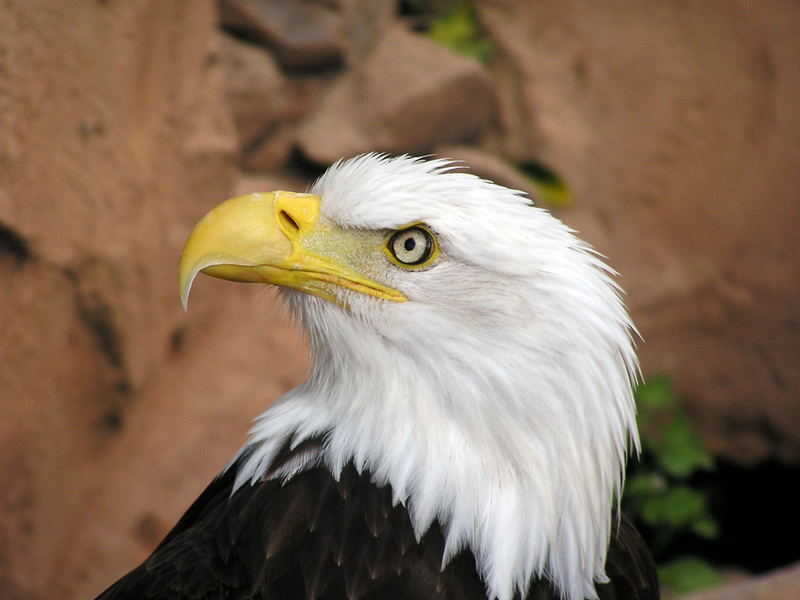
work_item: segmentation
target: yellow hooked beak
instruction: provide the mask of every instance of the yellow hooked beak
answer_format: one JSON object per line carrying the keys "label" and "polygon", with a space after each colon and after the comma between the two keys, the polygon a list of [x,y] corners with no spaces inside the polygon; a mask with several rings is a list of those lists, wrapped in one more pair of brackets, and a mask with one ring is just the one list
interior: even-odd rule
{"label": "yellow hooked beak", "polygon": [[[182,304],[186,308],[193,281],[200,272],[216,277],[235,281],[268,283],[288,287],[318,296],[335,303],[342,304],[334,292],[336,287],[344,288],[381,299],[397,302],[404,302],[407,298],[400,292],[369,279],[338,260],[310,250],[308,246],[320,232],[320,198],[316,195],[277,191],[269,193],[255,193],[227,200],[213,209],[201,219],[192,232],[183,249],[179,269],[179,285]],[[329,226],[324,234],[330,239],[331,231]],[[350,243],[350,238],[343,238],[343,242]]]}

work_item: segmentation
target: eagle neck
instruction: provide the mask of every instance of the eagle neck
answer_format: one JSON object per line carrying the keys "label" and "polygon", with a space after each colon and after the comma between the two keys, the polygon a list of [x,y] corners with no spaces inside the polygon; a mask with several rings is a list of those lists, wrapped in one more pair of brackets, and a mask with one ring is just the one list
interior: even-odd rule
{"label": "eagle neck", "polygon": [[[353,329],[332,311],[324,317],[325,331],[308,328],[316,359],[309,378],[265,412],[254,427],[249,447],[257,449],[239,471],[237,485],[263,477],[274,454],[287,442],[294,446],[311,437],[325,435],[323,450],[307,456],[276,475],[289,478],[300,470],[323,463],[336,478],[351,460],[360,472],[368,471],[376,485],[391,485],[394,503],[406,506],[418,538],[437,520],[446,538],[443,566],[465,546],[472,551],[491,598],[506,600],[527,589],[532,577],[549,577],[568,600],[597,597],[593,583],[605,581],[604,564],[611,522],[613,496],[619,491],[632,417],[628,372],[621,356],[617,358],[618,381],[589,356],[556,370],[557,359],[542,348],[520,346],[520,341],[462,348],[458,353],[413,352],[406,344],[388,343],[370,328]],[[591,375],[606,375],[601,385]],[[424,356],[438,356],[435,362],[420,359]],[[527,350],[510,354],[505,347]],[[603,395],[620,396],[601,403]]]}

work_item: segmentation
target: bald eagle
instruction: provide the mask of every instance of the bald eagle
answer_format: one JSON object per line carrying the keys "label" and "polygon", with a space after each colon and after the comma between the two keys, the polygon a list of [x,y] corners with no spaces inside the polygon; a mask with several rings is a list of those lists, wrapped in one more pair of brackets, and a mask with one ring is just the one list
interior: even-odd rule
{"label": "bald eagle", "polygon": [[178,277],[184,306],[197,273],[238,281],[275,284],[307,333],[315,361],[308,379],[279,399],[258,418],[246,443],[145,562],[103,593],[99,598],[294,599],[654,599],[659,593],[651,557],[636,531],[617,509],[628,450],[639,449],[631,387],[638,373],[631,324],[608,266],[566,226],[517,192],[478,178],[449,161],[367,154],[332,165],[305,194],[282,191],[245,195],[220,204],[198,223],[184,247]]}

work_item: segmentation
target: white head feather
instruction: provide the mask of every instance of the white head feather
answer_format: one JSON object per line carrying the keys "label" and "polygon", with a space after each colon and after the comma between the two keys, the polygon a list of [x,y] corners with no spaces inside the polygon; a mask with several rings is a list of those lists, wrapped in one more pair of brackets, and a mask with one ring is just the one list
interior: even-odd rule
{"label": "white head feather", "polygon": [[631,337],[633,328],[607,266],[561,222],[516,192],[453,169],[452,162],[367,154],[332,166],[310,190],[322,197],[322,216],[345,228],[390,229],[421,221],[437,234],[442,255],[428,270],[409,271],[387,265],[381,282],[405,293],[408,303],[387,302],[343,290],[350,312],[316,297],[287,290],[288,302],[308,332],[316,362],[307,381],[288,393],[259,418],[247,447],[257,449],[238,474],[237,487],[262,476],[276,450],[290,438],[295,445],[309,436],[327,434],[323,456],[311,456],[291,472],[322,460],[336,477],[351,459],[378,484],[391,484],[395,501],[406,504],[418,537],[437,519],[446,537],[445,562],[466,545],[472,550],[491,597],[509,600],[517,590],[525,592],[532,576],[548,576],[568,600],[597,597],[593,583],[605,581],[604,566],[614,499],[620,492],[628,444],[638,447],[632,386],[638,368]]}

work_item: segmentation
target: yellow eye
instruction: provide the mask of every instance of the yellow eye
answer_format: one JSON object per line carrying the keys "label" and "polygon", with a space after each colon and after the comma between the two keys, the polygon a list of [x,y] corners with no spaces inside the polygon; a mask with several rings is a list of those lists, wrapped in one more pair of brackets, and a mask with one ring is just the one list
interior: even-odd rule
{"label": "yellow eye", "polygon": [[400,266],[409,267],[421,267],[429,263],[437,255],[437,249],[434,237],[426,228],[419,226],[414,226],[394,232],[387,243],[387,249],[391,256]]}

